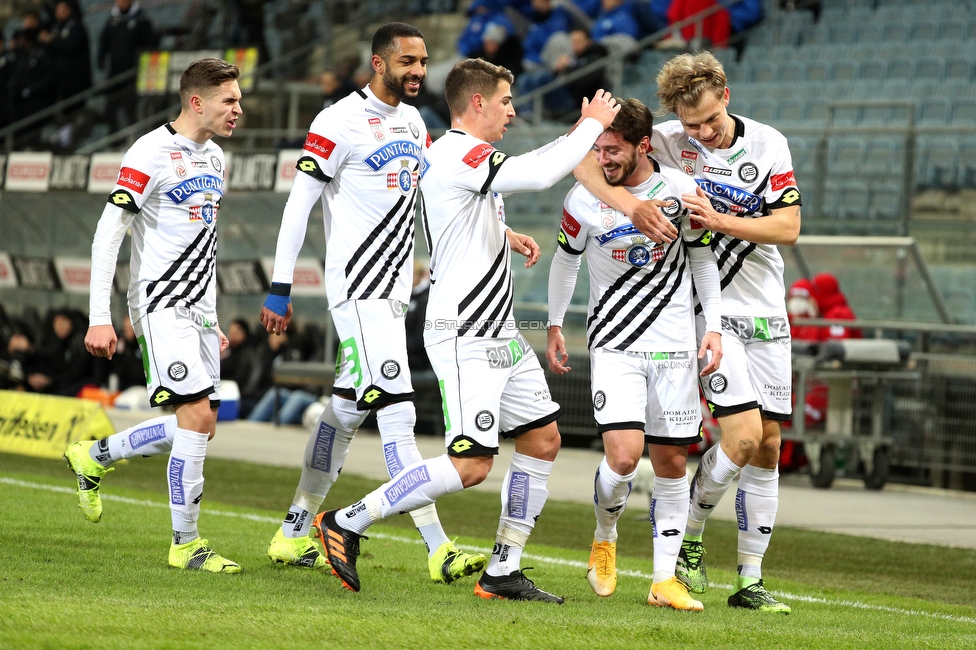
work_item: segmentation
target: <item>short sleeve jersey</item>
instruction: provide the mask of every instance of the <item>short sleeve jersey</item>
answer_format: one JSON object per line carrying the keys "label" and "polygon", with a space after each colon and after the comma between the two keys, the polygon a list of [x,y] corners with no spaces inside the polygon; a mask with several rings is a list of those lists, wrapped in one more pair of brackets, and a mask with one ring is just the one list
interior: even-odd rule
{"label": "short sleeve jersey", "polygon": [[428,151],[429,167],[423,181],[423,208],[425,233],[431,253],[431,287],[426,316],[431,325],[425,332],[425,343],[429,345],[454,337],[514,338],[518,334],[514,318],[514,294],[510,250],[506,232],[504,203],[502,197],[490,189],[491,182],[506,159],[506,155],[489,144],[462,131],[451,129],[434,143]]}
{"label": "short sleeve jersey", "polygon": [[217,214],[224,187],[225,159],[221,148],[211,141],[200,144],[181,136],[167,123],[138,139],[124,156],[118,180],[108,199],[109,203],[135,215],[130,229],[132,237],[128,302],[137,319],[160,309],[176,307],[190,308],[216,323],[216,282],[215,273],[217,242],[216,236]]}
{"label": "short sleeve jersey", "polygon": [[[729,148],[709,151],[685,133],[679,121],[668,121],[655,127],[651,142],[653,154],[663,163],[683,171],[707,193],[716,211],[746,218],[761,218],[774,209],[801,205],[801,199],[786,138],[774,128],[747,118],[734,116],[735,136]],[[721,281],[723,315],[768,316],[785,315],[784,263],[775,245],[753,243],[715,232],[710,242],[717,259]]]}
{"label": "short sleeve jersey", "polygon": [[426,127],[416,108],[403,103],[393,107],[381,101],[367,87],[353,93],[319,113],[312,122],[297,166],[298,170],[326,183],[322,196],[326,241],[326,284],[331,308],[347,300],[394,299],[408,304],[412,286],[414,242],[414,217],[419,179],[423,172],[426,148],[431,144]]}
{"label": "short sleeve jersey", "polygon": [[578,183],[566,196],[558,240],[559,248],[573,256],[586,252],[589,273],[589,296],[587,326],[588,347],[623,351],[662,352],[686,351],[696,347],[691,271],[685,246],[707,246],[709,234],[689,218],[688,213],[680,198],[685,193],[694,192],[695,182],[680,172],[655,164],[655,171],[644,183],[626,189],[643,200],[657,199],[668,202],[662,210],[679,230],[681,237],[667,245],[656,244],[641,233],[624,214],[603,203]]}

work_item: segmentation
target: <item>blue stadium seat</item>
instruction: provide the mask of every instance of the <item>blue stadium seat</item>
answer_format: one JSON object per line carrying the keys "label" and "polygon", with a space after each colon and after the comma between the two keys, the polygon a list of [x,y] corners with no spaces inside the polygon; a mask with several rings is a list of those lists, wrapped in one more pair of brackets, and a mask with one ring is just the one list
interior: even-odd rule
{"label": "blue stadium seat", "polygon": [[870,189],[868,212],[867,216],[872,219],[893,220],[900,218],[902,210],[901,201],[903,190],[902,185],[891,183],[873,185]]}
{"label": "blue stadium seat", "polygon": [[951,113],[950,108],[950,101],[944,97],[938,97],[930,96],[918,100],[918,110],[916,118],[917,123],[921,125],[942,125],[947,124]]}
{"label": "blue stadium seat", "polygon": [[910,79],[914,77],[914,59],[906,57],[899,57],[889,59],[886,74],[888,78],[901,78]]}
{"label": "blue stadium seat", "polygon": [[944,75],[946,80],[953,80],[957,79],[967,82],[971,82],[973,78],[973,71],[974,63],[972,57],[954,56],[950,56],[945,59],[944,68]]}
{"label": "blue stadium seat", "polygon": [[[840,218],[857,219],[867,218],[869,214],[870,194],[870,188],[868,184],[862,181],[849,181],[842,181],[836,190],[839,199],[836,216]],[[828,184],[828,192],[830,192],[833,184]]]}
{"label": "blue stadium seat", "polygon": [[917,184],[930,187],[951,187],[956,186],[959,166],[959,144],[957,139],[944,136],[923,134],[918,137],[916,143],[916,166],[915,175]]}
{"label": "blue stadium seat", "polygon": [[874,79],[876,80],[885,79],[887,75],[887,60],[879,58],[868,58],[860,61],[858,65],[858,70],[857,77],[861,79]]}
{"label": "blue stadium seat", "polygon": [[868,175],[880,178],[889,178],[894,174],[902,173],[904,166],[904,141],[901,137],[880,135],[872,138],[866,144],[863,171]]}
{"label": "blue stadium seat", "polygon": [[909,40],[910,34],[910,24],[898,21],[900,22],[890,22],[885,24],[884,35],[884,40],[890,42],[903,42]]}
{"label": "blue stadium seat", "polygon": [[884,29],[883,25],[873,20],[868,19],[860,22],[857,27],[857,43],[866,43],[873,44],[882,42],[884,39]]}
{"label": "blue stadium seat", "polygon": [[910,34],[910,39],[918,41],[930,41],[938,38],[940,30],[940,24],[934,21],[927,20],[923,22],[916,22],[911,25]]}
{"label": "blue stadium seat", "polygon": [[822,60],[811,60],[806,62],[806,66],[805,79],[811,81],[825,81],[829,80],[831,65],[830,63]]}
{"label": "blue stadium seat", "polygon": [[976,99],[964,98],[952,99],[951,113],[949,123],[955,126],[971,126],[976,125]]}
{"label": "blue stadium seat", "polygon": [[831,68],[830,73],[830,79],[837,81],[847,81],[854,80],[858,75],[858,62],[852,59],[846,59],[835,62]]}
{"label": "blue stadium seat", "polygon": [[832,174],[849,174],[863,170],[866,148],[866,142],[864,138],[856,136],[833,136],[828,138],[827,145],[827,173]]}
{"label": "blue stadium seat", "polygon": [[796,125],[801,125],[804,121],[806,110],[806,102],[792,97],[787,99],[779,100],[775,124]]}
{"label": "blue stadium seat", "polygon": [[976,136],[969,135],[962,138],[959,142],[959,168],[958,183],[960,187],[970,189],[976,188]]}
{"label": "blue stadium seat", "polygon": [[942,58],[930,56],[916,58],[915,63],[913,77],[917,79],[931,79],[940,80],[944,78],[945,74],[945,60]]}
{"label": "blue stadium seat", "polygon": [[776,100],[764,98],[752,100],[750,112],[747,115],[760,122],[765,123],[771,123],[776,119],[777,113],[777,104]]}

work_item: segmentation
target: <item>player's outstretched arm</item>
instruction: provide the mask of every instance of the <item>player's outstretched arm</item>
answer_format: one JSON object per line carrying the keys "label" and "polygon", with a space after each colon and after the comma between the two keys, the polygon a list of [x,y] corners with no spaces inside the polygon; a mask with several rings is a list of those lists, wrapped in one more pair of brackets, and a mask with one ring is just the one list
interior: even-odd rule
{"label": "player's outstretched arm", "polygon": [[767,217],[748,219],[716,212],[707,196],[701,188],[697,188],[696,194],[684,194],[681,199],[695,215],[695,219],[705,228],[714,232],[720,232],[739,239],[759,244],[794,245],[800,232],[800,206],[792,206],[774,209]]}
{"label": "player's outstretched arm", "polygon": [[593,152],[590,152],[574,170],[574,176],[589,192],[616,210],[630,218],[635,227],[657,243],[671,243],[678,234],[677,227],[660,211],[661,201],[645,201],[639,199],[622,186],[613,187],[608,184],[602,169]]}
{"label": "player's outstretched arm", "polygon": [[600,91],[585,107],[583,119],[574,130],[554,143],[520,156],[506,157],[491,182],[490,189],[503,194],[524,191],[541,191],[549,188],[573,170],[591,148],[593,144],[620,109],[610,94]]}

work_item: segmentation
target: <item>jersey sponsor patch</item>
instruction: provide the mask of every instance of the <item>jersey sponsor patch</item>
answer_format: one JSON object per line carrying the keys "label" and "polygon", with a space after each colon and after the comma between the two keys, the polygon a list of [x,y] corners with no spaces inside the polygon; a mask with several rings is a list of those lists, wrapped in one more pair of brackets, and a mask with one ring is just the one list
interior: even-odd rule
{"label": "jersey sponsor patch", "polygon": [[602,234],[595,238],[598,244],[602,246],[611,241],[622,237],[641,234],[637,228],[631,224],[627,224]]}
{"label": "jersey sponsor patch", "polygon": [[429,148],[432,144],[432,139],[429,133],[428,133],[426,137],[425,148]]}
{"label": "jersey sponsor patch", "polygon": [[118,190],[109,196],[109,202],[118,207],[134,213],[138,213],[139,209],[132,195],[127,190]]}
{"label": "jersey sponsor patch", "polygon": [[564,209],[561,224],[562,229],[568,234],[574,238],[578,236],[581,230],[581,225],[577,220]]}
{"label": "jersey sponsor patch", "polygon": [[771,186],[771,190],[775,192],[789,186],[796,186],[797,184],[793,170],[788,171],[788,172],[771,176],[770,180]]}
{"label": "jersey sponsor patch", "polygon": [[198,193],[211,191],[221,195],[223,188],[223,179],[212,175],[201,175],[186,180],[175,186],[172,190],[165,192],[165,195],[175,204],[181,204],[192,196]]}
{"label": "jersey sponsor patch", "polygon": [[481,163],[485,161],[494,150],[494,148],[489,144],[479,144],[473,148],[462,158],[462,162],[473,168],[479,167]]}
{"label": "jersey sponsor patch", "polygon": [[[695,179],[697,184],[707,193],[717,198],[724,199],[751,212],[758,211],[762,203],[762,198],[746,190],[734,186],[703,179]],[[715,201],[711,202],[715,205]]]}
{"label": "jersey sponsor patch", "polygon": [[180,178],[185,178],[187,173],[186,167],[183,161],[182,152],[171,152],[170,155],[174,171]]}
{"label": "jersey sponsor patch", "polygon": [[377,171],[393,160],[406,157],[413,159],[420,163],[422,155],[422,151],[419,145],[408,141],[398,140],[389,143],[369,154],[363,161],[372,171]]}
{"label": "jersey sponsor patch", "polygon": [[382,125],[382,121],[378,118],[368,118],[369,124],[375,139],[380,142],[385,141],[385,134]]}
{"label": "jersey sponsor patch", "polygon": [[695,167],[699,153],[683,150],[681,152],[681,167],[686,174],[693,175],[695,172]]}
{"label": "jersey sponsor patch", "polygon": [[328,160],[336,147],[336,143],[322,136],[309,132],[302,149]]}
{"label": "jersey sponsor patch", "polygon": [[119,185],[133,190],[141,194],[143,193],[150,179],[149,175],[129,167],[122,167],[120,171],[117,183]]}

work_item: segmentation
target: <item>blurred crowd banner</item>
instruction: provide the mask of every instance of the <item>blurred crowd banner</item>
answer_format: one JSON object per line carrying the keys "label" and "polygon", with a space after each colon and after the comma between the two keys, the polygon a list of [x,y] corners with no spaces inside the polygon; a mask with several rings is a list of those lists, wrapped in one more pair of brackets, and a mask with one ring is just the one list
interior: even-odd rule
{"label": "blurred crowd banner", "polygon": [[[26,256],[0,251],[0,292],[5,288],[41,291],[58,291],[75,294],[88,294],[91,274],[91,258],[59,256],[53,258]],[[252,259],[217,262],[217,276],[218,292],[225,295],[260,295],[268,292],[273,271],[274,258],[270,257]],[[296,262],[291,295],[310,296],[325,296],[324,260],[301,256]],[[119,293],[126,293],[130,276],[128,261],[119,261],[114,279],[114,289]]]}
{"label": "blurred crowd banner", "polygon": [[[90,155],[55,155],[49,152],[17,152],[4,156],[0,155],[0,188],[12,192],[45,192],[59,190],[86,190],[91,193],[110,193],[118,178],[123,156],[122,152],[97,153]],[[262,191],[289,192],[296,172],[295,166],[301,154],[301,149],[287,149],[268,153],[243,153],[225,152],[227,186],[230,191]]]}
{"label": "blurred crowd banner", "polygon": [[253,47],[229,49],[224,51],[216,50],[181,51],[177,52],[165,51],[144,52],[140,55],[136,85],[138,94],[145,96],[155,96],[179,93],[180,77],[185,69],[193,62],[203,58],[221,58],[237,66],[241,72],[239,83],[242,92],[250,92],[254,86],[254,73],[258,59],[258,49]]}

